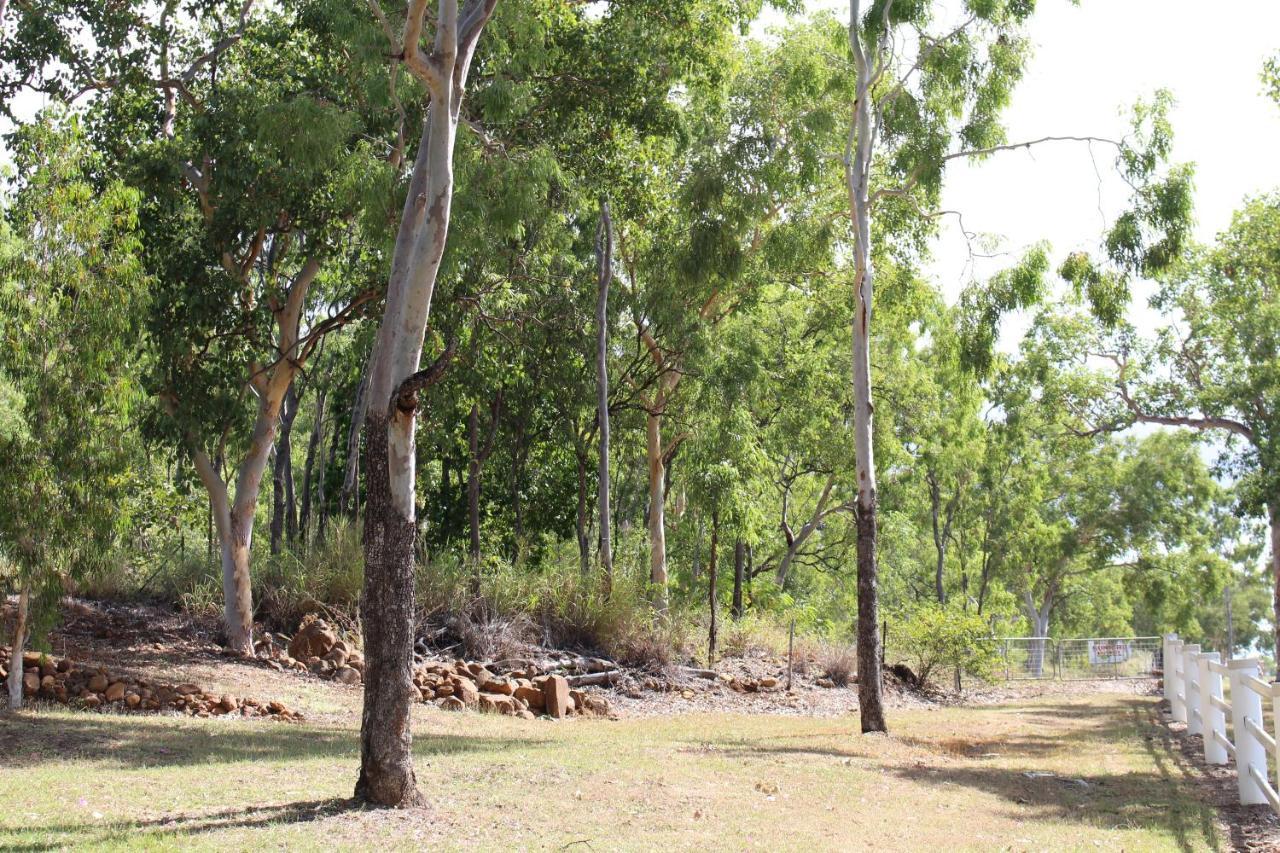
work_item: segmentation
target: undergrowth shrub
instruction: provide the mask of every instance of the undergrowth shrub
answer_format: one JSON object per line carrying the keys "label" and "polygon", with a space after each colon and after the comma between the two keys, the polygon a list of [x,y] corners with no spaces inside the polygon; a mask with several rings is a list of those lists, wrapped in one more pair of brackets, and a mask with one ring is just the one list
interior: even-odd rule
{"label": "undergrowth shrub", "polygon": [[846,644],[830,643],[823,646],[818,661],[823,677],[828,678],[838,687],[845,687],[854,681],[857,674],[856,647]]}
{"label": "undergrowth shrub", "polygon": [[921,684],[926,683],[938,669],[957,671],[986,680],[990,678],[998,662],[998,650],[986,619],[979,614],[934,603],[920,604],[898,615],[891,623],[890,635],[896,650],[906,654]]}

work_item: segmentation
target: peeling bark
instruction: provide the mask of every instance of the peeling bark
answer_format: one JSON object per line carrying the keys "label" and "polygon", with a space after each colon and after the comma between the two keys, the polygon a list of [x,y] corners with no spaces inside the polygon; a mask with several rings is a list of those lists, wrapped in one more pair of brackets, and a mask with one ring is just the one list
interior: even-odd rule
{"label": "peeling bark", "polygon": [[11,654],[7,680],[9,707],[11,711],[19,710],[23,703],[23,657],[29,633],[29,615],[30,587],[29,583],[24,583],[19,594],[11,647]]}

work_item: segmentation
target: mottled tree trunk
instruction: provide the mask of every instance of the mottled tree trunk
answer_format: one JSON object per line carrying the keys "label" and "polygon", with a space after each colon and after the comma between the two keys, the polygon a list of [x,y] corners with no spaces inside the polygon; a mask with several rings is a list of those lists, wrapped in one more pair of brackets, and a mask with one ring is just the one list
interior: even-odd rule
{"label": "mottled tree trunk", "polygon": [[[366,657],[361,735],[361,769],[356,788],[356,797],[382,805],[415,806],[426,802],[418,787],[412,762],[411,709],[417,696],[411,675],[415,620],[414,551],[415,524],[393,497],[389,467],[389,422],[383,411],[372,409],[368,414],[366,479],[365,546],[366,566],[361,608]],[[398,450],[412,452],[412,413],[402,417],[409,422],[407,448],[402,442]],[[405,426],[396,431],[403,443]],[[400,457],[394,461],[403,465],[408,458]]]}
{"label": "mottled tree trunk", "polygon": [[648,470],[648,487],[649,501],[647,522],[650,546],[650,581],[656,588],[659,599],[659,608],[665,609],[667,601],[667,585],[668,579],[665,531],[665,467],[661,443],[661,415],[651,411],[646,417],[646,455]]}
{"label": "mottled tree trunk", "polygon": [[23,703],[23,679],[24,675],[23,660],[29,631],[30,583],[24,583],[20,590],[15,618],[7,680],[9,709],[15,711],[21,708]]}

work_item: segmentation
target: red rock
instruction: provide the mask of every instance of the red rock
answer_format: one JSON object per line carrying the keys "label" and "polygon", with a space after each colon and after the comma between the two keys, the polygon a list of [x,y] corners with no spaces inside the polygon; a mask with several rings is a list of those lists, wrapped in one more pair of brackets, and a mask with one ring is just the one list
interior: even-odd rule
{"label": "red rock", "polygon": [[115,682],[109,686],[105,692],[104,696],[105,702],[113,702],[118,701],[124,698],[126,691],[126,685],[122,682]]}
{"label": "red rock", "polygon": [[361,676],[359,672],[353,668],[344,666],[336,670],[332,679],[342,684],[353,685],[361,684]]}
{"label": "red rock", "polygon": [[514,696],[526,703],[530,708],[541,710],[545,707],[545,702],[542,690],[533,686],[518,686],[514,692]]}
{"label": "red rock", "polygon": [[443,710],[450,711],[463,711],[466,706],[461,700],[453,696],[448,696],[439,700],[438,704]]}
{"label": "red rock", "polygon": [[546,677],[542,685],[542,691],[546,713],[554,718],[561,718],[567,716],[571,709],[568,682],[563,676],[553,675]]}
{"label": "red rock", "polygon": [[41,684],[41,679],[37,672],[26,672],[23,678],[23,690],[26,695],[34,695],[39,691]]}
{"label": "red rock", "polygon": [[94,693],[105,691],[109,685],[109,680],[106,673],[101,672],[94,674],[88,683],[88,689]]}

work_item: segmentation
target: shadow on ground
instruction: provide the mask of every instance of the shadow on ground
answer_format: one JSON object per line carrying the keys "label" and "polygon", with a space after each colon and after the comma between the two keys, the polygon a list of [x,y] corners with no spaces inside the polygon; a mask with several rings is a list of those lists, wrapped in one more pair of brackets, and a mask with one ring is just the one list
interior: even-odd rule
{"label": "shadow on ground", "polygon": [[[79,713],[39,714],[25,713],[5,715],[0,730],[0,752],[7,767],[24,768],[61,761],[93,761],[124,768],[136,768],[344,757],[358,761],[359,742],[357,732],[347,729],[272,722],[249,722],[234,718],[195,722],[185,718]],[[513,746],[510,738],[423,734],[414,738],[414,753],[419,759],[435,755],[502,750]],[[519,739],[520,746],[539,745],[542,741]]]}
{"label": "shadow on ground", "polygon": [[42,851],[94,845],[123,838],[127,834],[142,833],[176,844],[180,838],[239,828],[256,828],[274,824],[310,822],[366,808],[360,802],[348,799],[332,798],[306,802],[251,806],[243,808],[219,810],[203,814],[171,816],[155,820],[119,822],[107,821],[55,824],[40,827],[39,832],[48,836],[48,840],[15,842],[15,838],[30,835],[26,829],[0,827],[0,849],[8,851]]}

